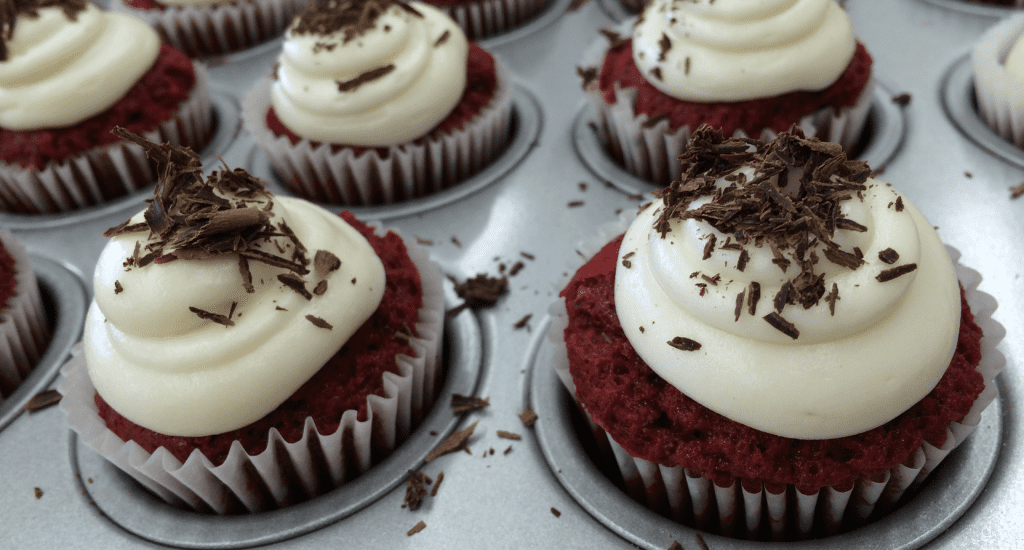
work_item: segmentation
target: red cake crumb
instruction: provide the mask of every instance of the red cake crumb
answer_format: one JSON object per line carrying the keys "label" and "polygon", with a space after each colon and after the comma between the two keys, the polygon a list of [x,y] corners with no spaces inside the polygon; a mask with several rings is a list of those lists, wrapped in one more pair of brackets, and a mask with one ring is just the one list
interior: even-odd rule
{"label": "red cake crumb", "polygon": [[703,122],[714,128],[721,128],[726,136],[732,136],[737,129],[742,129],[752,137],[758,137],[762,128],[770,128],[777,132],[785,131],[802,117],[826,107],[839,108],[854,105],[870,78],[872,59],[862,44],[858,44],[852,60],[838,80],[825,90],[815,92],[799,91],[768,98],[734,102],[717,102],[703,103],[684,101],[666,95],[648,82],[636,66],[632,56],[632,39],[628,38],[609,49],[600,72],[600,88],[608,105],[614,103],[616,88],[637,88],[637,97],[634,109],[636,114],[667,115],[673,130],[688,124],[692,131]]}
{"label": "red cake crumb", "polygon": [[985,384],[976,368],[980,358],[981,329],[976,325],[961,288],[962,315],[957,347],[948,369],[933,391],[910,409],[888,423],[858,435],[828,440],[798,440],[771,435],[734,422],[696,403],[660,377],[641,360],[624,335],[614,306],[614,271],[622,236],[605,246],[589,263],[582,267],[561,294],[566,300],[569,322],[565,335],[572,377],[577,387],[577,397],[593,417],[630,455],[667,466],[681,465],[725,487],[738,477],[743,483],[765,484],[770,488],[790,484],[809,495],[824,486],[848,487],[858,477],[876,478],[905,459],[925,441],[939,446],[945,441],[947,424],[963,419]]}
{"label": "red cake crumb", "polygon": [[9,253],[1,240],[0,243],[0,312],[6,309],[8,300],[14,295],[17,283],[16,278],[17,272],[14,259]]}
{"label": "red cake crumb", "polygon": [[111,430],[125,441],[133,440],[150,453],[163,446],[184,463],[194,448],[198,449],[217,466],[223,463],[234,440],[238,440],[250,455],[255,455],[265,450],[270,427],[276,428],[287,442],[295,442],[301,438],[306,417],[312,417],[320,434],[329,434],[337,431],[343,411],[357,409],[359,421],[366,419],[366,397],[371,394],[383,395],[383,373],[387,371],[397,373],[396,354],[414,355],[414,351],[409,344],[395,336],[396,332],[414,331],[422,301],[422,291],[419,273],[409,257],[402,239],[391,232],[382,237],[374,235],[372,228],[355,219],[349,212],[342,212],[341,217],[365,236],[384,264],[387,284],[380,306],[328,363],[281,405],[259,421],[234,431],[216,435],[197,437],[166,436],[136,425],[116,412],[96,393],[95,400],[100,416]]}
{"label": "red cake crumb", "polygon": [[161,123],[171,119],[180,104],[185,101],[195,84],[194,68],[190,59],[183,53],[163,43],[154,65],[128,92],[124,97],[107,110],[68,128],[44,129],[17,131],[0,128],[0,160],[25,168],[32,167],[41,170],[50,162],[60,162],[86,150],[120,141],[110,131],[116,126],[121,126],[137,134],[142,134],[151,131]]}
{"label": "red cake crumb", "polygon": [[[469,43],[467,66],[467,83],[462,97],[451,113],[423,138],[447,134],[461,129],[491,103],[497,88],[495,64],[493,56],[473,43]],[[266,120],[268,127],[275,135],[288,137],[292,144],[296,144],[303,139],[287,128],[276,115],[272,107],[267,111]],[[352,146],[356,155],[360,155],[369,148]],[[348,146],[341,144],[334,144],[331,151],[336,152]],[[377,148],[379,156],[386,156],[388,148]],[[311,142],[315,148],[321,142]]]}

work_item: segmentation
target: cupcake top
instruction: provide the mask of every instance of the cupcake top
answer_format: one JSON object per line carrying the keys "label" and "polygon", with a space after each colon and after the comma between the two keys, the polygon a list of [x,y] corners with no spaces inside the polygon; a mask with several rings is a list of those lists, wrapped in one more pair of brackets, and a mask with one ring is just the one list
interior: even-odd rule
{"label": "cupcake top", "polygon": [[164,165],[149,208],[105,234],[111,239],[100,255],[94,276],[94,300],[88,312],[83,339],[89,374],[99,394],[118,412],[138,425],[166,435],[192,436],[217,434],[245,426],[268,414],[320,369],[377,308],[385,289],[384,267],[364,237],[337,216],[302,200],[271,196],[258,179],[241,170],[215,172],[205,180],[198,157],[186,149],[154,145],[126,134],[121,136],[141,144]]}
{"label": "cupcake top", "polygon": [[887,185],[869,177],[870,170],[863,162],[847,160],[840,146],[785,132],[770,143],[724,137],[705,127],[696,131],[684,162],[684,178],[664,190],[657,201],[643,209],[624,237],[615,282],[615,304],[624,332],[640,357],[661,377],[704,406],[731,419],[767,433],[802,439],[827,439],[863,432],[894,418],[928,393],[944,373],[956,345],[960,314],[959,290],[953,267],[935,231],[913,205]]}
{"label": "cupcake top", "polygon": [[407,3],[395,0],[312,0],[287,31],[271,92],[272,106],[279,119],[297,135],[313,141],[371,147],[392,145],[412,140],[428,132],[451,112],[462,95],[466,80],[467,40],[455,22],[434,7],[417,2]]}
{"label": "cupcake top", "polygon": [[633,53],[635,64],[650,83],[665,94],[684,101],[701,102],[734,102],[774,96],[794,91],[818,91],[826,88],[838,79],[853,58],[856,43],[849,17],[834,0],[768,0],[757,2],[734,0],[651,0],[634,27]]}
{"label": "cupcake top", "polygon": [[16,131],[70,127],[107,109],[119,100],[153,64],[159,52],[159,38],[154,30],[143,22],[127,15],[105,12],[85,0],[13,0],[14,10],[0,14],[2,41],[0,48],[0,127]]}

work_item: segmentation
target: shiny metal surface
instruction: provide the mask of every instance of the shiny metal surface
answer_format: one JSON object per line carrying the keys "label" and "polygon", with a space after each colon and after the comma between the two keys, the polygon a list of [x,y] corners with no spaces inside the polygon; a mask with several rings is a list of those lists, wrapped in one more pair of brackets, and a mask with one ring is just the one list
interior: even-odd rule
{"label": "shiny metal surface", "polygon": [[[609,528],[562,486],[561,478],[583,476],[597,486],[607,483],[590,472],[551,469],[538,438],[568,420],[567,396],[551,387],[555,381],[540,360],[546,312],[577,243],[591,236],[596,228],[640,202],[593,174],[577,151],[574,129],[584,103],[575,67],[583,49],[618,18],[608,0],[593,0],[574,12],[565,12],[568,0],[560,0],[534,24],[482,43],[511,68],[516,86],[538,104],[541,123],[527,153],[502,175],[466,196],[416,211],[364,212],[366,219],[386,218],[385,225],[433,243],[427,248],[446,273],[460,280],[523,260],[525,267],[510,279],[510,294],[493,307],[478,312],[480,367],[473,393],[490,399],[490,407],[457,419],[442,405],[431,416],[448,429],[480,421],[469,444],[472,454],[455,453],[419,467],[431,477],[444,470],[444,486],[416,512],[401,508],[405,487],[391,475],[365,481],[381,492],[360,509],[301,533],[289,531],[269,548],[633,548],[638,543],[666,549],[673,539],[695,548],[691,531],[631,507],[616,528]],[[998,349],[1007,357],[1007,369],[999,378],[1000,397],[966,447],[958,449],[926,485],[927,495],[873,526],[864,538],[837,536],[804,547],[968,549],[1014,549],[1024,547],[1024,412],[1020,406],[1024,368],[1024,199],[1011,200],[1009,188],[1024,181],[1024,168],[966,137],[947,108],[970,90],[963,87],[946,91],[947,75],[986,29],[1009,10],[959,10],[952,0],[850,0],[846,3],[858,36],[875,59],[875,77],[894,94],[910,93],[911,103],[902,109],[905,130],[882,177],[907,195],[934,224],[945,241],[962,252],[961,263],[982,273],[981,289],[1000,303],[994,316],[1008,331]],[[125,527],[98,502],[104,498],[123,499],[123,506],[148,507],[150,498],[74,443],[57,408],[19,416],[0,432],[0,546],[12,548],[165,548]],[[104,241],[99,233],[143,207],[139,196],[91,212],[28,223],[0,216],[34,256],[64,265],[80,276],[91,272]],[[278,41],[210,63],[212,80],[236,103],[251,83],[269,70],[279,47]],[[980,483],[977,498],[952,522],[940,513],[950,489],[961,482]],[[164,537],[202,538],[215,522],[179,522],[169,513],[161,518]],[[217,154],[231,167],[248,165],[253,141],[242,131]],[[525,428],[516,415],[534,401],[545,414],[534,428]],[[769,548],[773,546],[709,539],[710,548]],[[616,489],[606,486],[603,506],[626,507]],[[924,527],[929,540],[902,536],[910,528]],[[985,463],[976,456],[991,452],[991,476],[984,483]],[[521,442],[499,438],[497,429],[520,433]],[[427,528],[411,537],[405,533],[422,519]],[[527,314],[533,315],[522,329],[512,327]],[[580,457],[566,450],[567,465]],[[431,447],[443,434],[422,443]],[[209,542],[209,548],[234,544]],[[658,535],[641,534],[652,527]]]}

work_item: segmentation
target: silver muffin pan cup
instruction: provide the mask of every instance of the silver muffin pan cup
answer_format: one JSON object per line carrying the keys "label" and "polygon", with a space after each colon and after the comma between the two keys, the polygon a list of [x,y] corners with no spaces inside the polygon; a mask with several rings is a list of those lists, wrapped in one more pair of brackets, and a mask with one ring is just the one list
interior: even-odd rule
{"label": "silver muffin pan cup", "polygon": [[973,79],[973,69],[970,56],[967,55],[956,60],[946,73],[940,93],[944,112],[965,137],[1004,161],[1024,169],[1024,151],[1005,139],[985,123],[978,109]]}

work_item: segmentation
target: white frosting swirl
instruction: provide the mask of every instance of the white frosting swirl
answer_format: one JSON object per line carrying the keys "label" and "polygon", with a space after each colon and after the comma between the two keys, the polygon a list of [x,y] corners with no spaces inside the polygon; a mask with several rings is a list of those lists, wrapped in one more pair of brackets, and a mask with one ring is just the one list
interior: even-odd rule
{"label": "white frosting swirl", "polygon": [[17,20],[13,37],[7,41],[8,59],[0,64],[0,126],[15,131],[72,126],[107,109],[123,97],[152,66],[159,53],[159,37],[151,27],[136,18],[121,14],[105,12],[89,2],[85,10],[76,14],[74,20],[68,19],[63,10],[57,7],[39,9],[37,18],[20,15]]}
{"label": "white frosting swirl", "polygon": [[[275,197],[274,220],[283,218],[310,252],[326,249],[341,260],[341,268],[322,277],[313,270],[305,276],[310,291],[322,278],[328,281],[326,293],[308,300],[276,279],[284,271],[253,260],[249,264],[256,292],[244,292],[236,256],[210,260],[181,260],[127,269],[123,266],[140,240],[144,251],[149,233],[131,233],[112,238],[100,255],[94,277],[95,299],[88,312],[83,339],[90,377],[99,394],[116,410],[134,423],[166,435],[193,436],[218,434],[250,424],[273,410],[312,376],[375,311],[383,295],[385,280],[383,265],[365,238],[338,216],[297,198]],[[230,327],[198,317],[189,307],[227,316],[236,302]],[[333,328],[320,328],[307,319],[308,314],[328,322]],[[266,243],[267,252],[279,254],[275,246]],[[281,246],[291,246],[288,240],[279,238]]]}
{"label": "white frosting swirl", "polygon": [[[394,4],[375,20],[373,28],[347,41],[343,30],[326,36],[313,33],[296,34],[294,25],[287,33],[271,93],[272,106],[282,122],[297,135],[313,141],[370,147],[400,144],[424,135],[445,118],[458,103],[465,87],[468,44],[464,34],[455,22],[438,9],[423,3],[410,2],[422,18]],[[374,70],[390,72],[342,91],[341,83],[350,83]]]}
{"label": "white frosting swirl", "polygon": [[1004,64],[1005,70],[1019,82],[1024,82],[1024,39],[1017,38],[1008,51]]}
{"label": "white frosting swirl", "polygon": [[848,14],[833,0],[651,0],[634,29],[633,55],[636,65],[651,84],[664,93],[681,100],[698,102],[739,101],[775,96],[798,90],[820,91],[834,83],[847,67],[854,54],[856,43]]}
{"label": "white frosting swirl", "polygon": [[[839,296],[833,316],[825,299],[808,309],[788,304],[781,315],[796,326],[800,337],[793,339],[774,328],[762,318],[773,310],[773,298],[787,277],[774,262],[771,250],[746,246],[751,258],[742,273],[735,268],[740,252],[717,247],[708,260],[702,260],[706,235],[715,234],[720,245],[727,238],[702,220],[675,221],[664,240],[653,226],[661,201],[644,210],[626,233],[618,257],[627,257],[631,268],[616,267],[615,306],[627,337],[642,359],[664,379],[701,404],[733,420],[771,434],[802,439],[822,439],[846,436],[872,429],[897,416],[930,392],[947,368],[956,344],[960,312],[959,288],[951,262],[934,229],[906,198],[902,213],[895,206],[898,193],[871,178],[862,198],[842,202],[846,217],[868,227],[867,232],[836,230],[833,240],[843,249],[861,248],[866,263],[854,271],[820,259],[816,272],[825,273],[826,293],[835,282]],[[761,284],[761,297],[752,316],[746,300],[736,321],[736,296],[754,281]],[[917,270],[884,283],[874,279],[883,270],[916,262]],[[682,351],[666,344],[677,336],[701,343],[699,351]],[[878,253],[892,247],[900,257],[893,265],[882,262]],[[721,278],[713,285],[694,273]]]}

